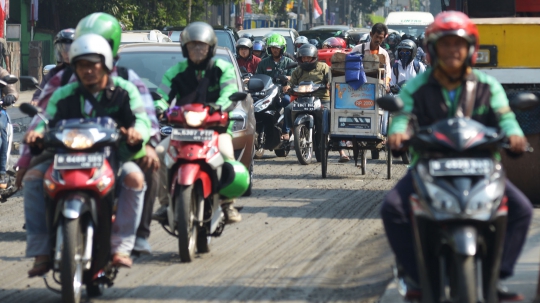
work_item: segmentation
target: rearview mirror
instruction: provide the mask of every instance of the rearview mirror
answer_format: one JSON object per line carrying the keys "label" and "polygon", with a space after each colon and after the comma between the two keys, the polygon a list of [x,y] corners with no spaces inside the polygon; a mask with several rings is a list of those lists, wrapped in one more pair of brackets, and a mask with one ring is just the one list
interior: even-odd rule
{"label": "rearview mirror", "polygon": [[21,112],[31,117],[33,117],[38,113],[38,109],[30,104],[28,103],[21,103],[20,107],[19,107]]}
{"label": "rearview mirror", "polygon": [[16,76],[9,74],[11,75],[8,75],[2,78],[2,80],[8,84],[14,84],[18,82],[19,80]]}
{"label": "rearview mirror", "polygon": [[52,69],[56,67],[56,65],[52,64],[48,64],[50,65],[46,65],[43,69],[43,74],[44,76],[48,74]]}
{"label": "rearview mirror", "polygon": [[28,87],[34,87],[39,86],[39,82],[38,81],[35,77],[29,76],[21,76],[20,78],[21,84],[23,84]]}
{"label": "rearview mirror", "polygon": [[248,91],[251,92],[259,92],[263,90],[264,88],[264,82],[260,79],[255,78],[251,78],[248,83]]}
{"label": "rearview mirror", "polygon": [[517,110],[524,111],[532,109],[538,105],[540,101],[536,95],[532,93],[519,93],[519,94],[512,98],[509,103],[510,107],[514,110]]}
{"label": "rearview mirror", "polygon": [[161,100],[162,98],[162,96],[158,93],[154,91],[151,91],[151,95],[154,101]]}
{"label": "rearview mirror", "polygon": [[234,93],[228,98],[232,101],[236,102],[241,101],[246,99],[247,95],[247,93],[245,92],[238,92]]}
{"label": "rearview mirror", "polygon": [[402,110],[404,105],[402,100],[400,98],[396,98],[392,96],[385,96],[377,99],[376,101],[379,107],[387,111],[392,112],[397,112]]}

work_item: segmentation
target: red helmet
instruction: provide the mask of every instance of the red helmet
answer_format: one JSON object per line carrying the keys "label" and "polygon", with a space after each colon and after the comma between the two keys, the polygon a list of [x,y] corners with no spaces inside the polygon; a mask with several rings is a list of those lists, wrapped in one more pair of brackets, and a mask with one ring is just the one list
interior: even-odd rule
{"label": "red helmet", "polygon": [[347,48],[347,44],[344,39],[337,37],[333,37],[326,39],[322,44],[322,45],[324,49],[326,45],[326,48],[337,48],[342,49]]}
{"label": "red helmet", "polygon": [[476,61],[477,52],[479,48],[479,34],[476,26],[467,15],[461,12],[453,11],[447,11],[439,13],[435,18],[434,22],[429,25],[425,32],[425,41],[427,49],[428,59],[431,63],[431,65],[435,66],[437,60],[435,46],[439,39],[445,36],[458,36],[464,38],[469,44],[469,52],[465,63],[470,66],[474,64]]}

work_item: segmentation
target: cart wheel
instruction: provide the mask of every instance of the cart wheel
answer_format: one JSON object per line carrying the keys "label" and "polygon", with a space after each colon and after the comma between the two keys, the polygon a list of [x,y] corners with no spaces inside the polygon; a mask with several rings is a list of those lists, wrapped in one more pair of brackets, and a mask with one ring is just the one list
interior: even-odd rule
{"label": "cart wheel", "polygon": [[320,152],[321,158],[322,178],[326,178],[327,176],[327,172],[328,152],[328,134],[323,134],[322,130],[321,133],[321,144],[320,142],[321,150],[321,154]]}
{"label": "cart wheel", "polygon": [[362,175],[366,175],[367,157],[366,153],[367,154],[366,150],[362,150],[360,151],[361,163],[361,173]]}
{"label": "cart wheel", "polygon": [[392,153],[388,144],[386,145],[387,163],[387,179],[391,179],[391,175],[392,157]]}

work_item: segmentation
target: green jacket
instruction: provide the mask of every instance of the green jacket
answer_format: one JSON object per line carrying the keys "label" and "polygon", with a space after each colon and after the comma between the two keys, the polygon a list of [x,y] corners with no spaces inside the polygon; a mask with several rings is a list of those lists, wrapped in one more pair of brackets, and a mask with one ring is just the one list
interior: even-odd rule
{"label": "green jacket", "polygon": [[[325,85],[331,82],[331,78],[330,67],[326,63],[322,62],[318,62],[316,68],[310,71],[305,71],[300,67],[294,70],[294,71],[289,82],[289,86],[293,87],[304,81],[312,81],[316,84],[323,84]],[[314,96],[320,99],[324,102],[330,102],[330,94],[328,89],[320,90],[315,92]]]}
{"label": "green jacket", "polygon": [[[109,77],[107,88],[100,92],[96,100],[102,107],[105,113],[99,116],[109,116],[121,127],[129,128],[134,127],[141,135],[143,139],[143,146],[147,143],[150,137],[151,129],[151,123],[146,112],[143,102],[138,89],[135,85],[127,81],[120,77]],[[51,119],[49,123],[53,128],[59,120],[79,118],[91,118],[98,117],[97,112],[78,89],[82,84],[79,82],[74,82],[61,87],[55,91],[51,97],[46,108],[46,113]],[[133,159],[137,159],[145,156],[145,147],[134,154],[128,151],[126,146],[122,145],[119,152],[121,159],[125,161]],[[40,122],[35,129],[36,132],[44,132],[45,122]]]}
{"label": "green jacket", "polygon": [[[180,100],[187,94],[191,93],[197,89],[198,81],[189,75],[192,70],[188,68],[188,61],[186,60],[175,65],[166,71],[162,79],[162,83],[158,89],[163,98],[154,102],[155,107],[162,110],[168,109],[169,105],[172,100],[169,100],[169,94],[173,88],[173,83],[175,83],[176,95],[176,100]],[[232,110],[233,102],[228,99],[232,94],[238,91],[236,73],[232,64],[222,59],[214,59],[215,75],[216,79],[211,79],[211,84],[214,80],[216,85],[210,85],[208,93],[211,95],[212,93],[217,94],[215,103],[221,106],[222,109],[227,111]],[[185,81],[174,81],[181,79],[186,79],[183,77],[187,77],[191,85],[186,85]],[[201,76],[204,77],[206,72],[203,69]]]}
{"label": "green jacket", "polygon": [[276,63],[271,56],[264,59],[263,58],[257,67],[255,74],[265,74],[273,78],[277,75],[277,69],[279,68],[284,71],[283,75],[290,76],[292,75],[292,69],[287,70],[285,69],[288,64],[295,61],[287,57],[282,56],[280,60],[276,65]]}

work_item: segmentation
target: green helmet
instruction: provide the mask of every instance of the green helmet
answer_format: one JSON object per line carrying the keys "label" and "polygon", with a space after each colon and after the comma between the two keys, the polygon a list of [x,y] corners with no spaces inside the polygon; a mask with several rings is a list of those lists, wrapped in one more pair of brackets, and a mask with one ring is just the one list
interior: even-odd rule
{"label": "green helmet", "polygon": [[222,171],[221,183],[221,187],[218,193],[227,198],[231,199],[242,196],[248,188],[250,183],[250,176],[248,171],[244,165],[240,162],[232,160],[225,160]]}
{"label": "green helmet", "polygon": [[87,16],[80,20],[75,30],[75,39],[85,34],[89,34],[90,33],[99,35],[106,39],[109,43],[111,47],[113,53],[113,57],[116,57],[120,45],[122,29],[120,24],[117,19],[113,16],[106,13],[94,13]]}
{"label": "green helmet", "polygon": [[267,51],[268,55],[272,55],[270,50],[269,49],[270,47],[274,47],[282,49],[281,50],[281,54],[283,54],[286,50],[286,41],[284,37],[282,35],[278,34],[272,34],[267,40],[266,42],[267,46]]}

